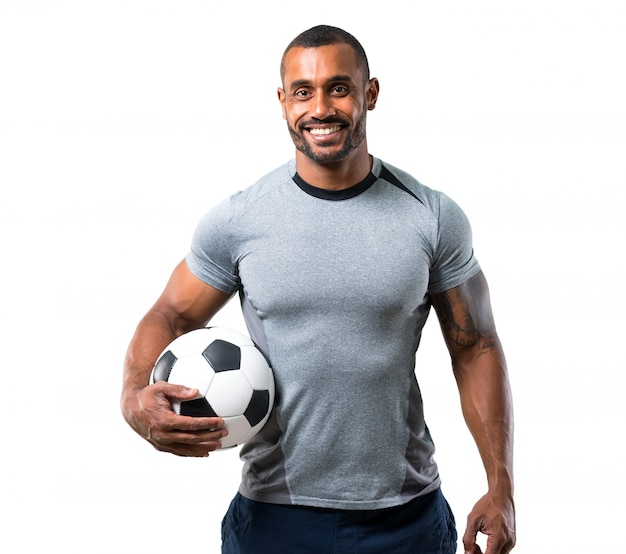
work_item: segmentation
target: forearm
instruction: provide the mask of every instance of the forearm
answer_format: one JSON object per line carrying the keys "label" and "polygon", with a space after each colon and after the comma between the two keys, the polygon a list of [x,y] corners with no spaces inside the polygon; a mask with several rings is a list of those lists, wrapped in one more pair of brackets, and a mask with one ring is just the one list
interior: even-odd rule
{"label": "forearm", "polygon": [[123,391],[140,389],[147,385],[152,367],[164,347],[178,335],[167,319],[161,314],[151,311],[142,318],[128,347],[124,363],[123,384]]}
{"label": "forearm", "polygon": [[505,359],[497,339],[488,349],[473,349],[457,359],[454,364],[454,371],[459,389],[464,417],[476,443],[486,472],[489,489],[498,491],[504,494],[512,496],[513,490],[513,406]]}
{"label": "forearm", "polygon": [[159,450],[183,456],[204,456],[222,445],[219,440],[225,436],[224,419],[212,417],[187,417],[176,414],[172,408],[172,401],[183,402],[195,398],[198,390],[162,381],[150,385],[149,380],[152,369],[162,351],[177,337],[189,331],[205,326],[217,311],[227,302],[231,295],[206,285],[191,273],[183,260],[174,270],[167,285],[158,300],[139,323],[129,345],[124,365],[121,407],[124,418],[133,430]]}
{"label": "forearm", "polygon": [[185,264],[181,263],[174,272],[164,292],[154,305],[141,320],[129,345],[124,363],[123,386],[123,395],[127,393],[135,393],[147,385],[153,365],[164,348],[177,337],[191,330],[204,326],[210,319],[226,302],[230,295],[203,284],[189,273]]}
{"label": "forearm", "polygon": [[197,390],[161,381],[149,386],[149,380],[153,365],[164,348],[175,338],[190,329],[173,325],[172,320],[157,311],[151,311],[141,321],[129,346],[124,368],[124,380],[121,398],[121,410],[124,418],[133,430],[158,450],[182,456],[206,456],[212,451],[221,446],[219,440],[225,436],[223,419],[211,417],[186,417],[176,414],[172,408],[172,401],[185,401],[196,398]]}
{"label": "forearm", "polygon": [[446,343],[450,352],[455,376],[459,389],[464,417],[476,443],[487,474],[488,492],[476,504],[469,515],[466,531],[463,537],[465,551],[472,554],[482,552],[476,543],[477,533],[482,532],[489,536],[486,554],[507,554],[515,545],[515,511],[513,499],[513,414],[512,401],[505,359],[496,331],[490,304],[487,282],[481,272],[460,286],[434,296],[432,300],[438,315]]}

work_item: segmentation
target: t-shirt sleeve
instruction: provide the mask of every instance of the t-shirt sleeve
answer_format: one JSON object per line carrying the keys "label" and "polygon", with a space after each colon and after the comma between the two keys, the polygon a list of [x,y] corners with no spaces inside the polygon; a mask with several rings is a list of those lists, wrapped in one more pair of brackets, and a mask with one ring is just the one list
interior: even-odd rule
{"label": "t-shirt sleeve", "polygon": [[467,217],[460,207],[453,200],[441,193],[439,205],[439,223],[434,261],[430,274],[429,289],[429,294],[436,294],[460,285],[480,271],[480,267],[473,251],[471,226]]}
{"label": "t-shirt sleeve", "polygon": [[233,231],[232,226],[231,200],[229,199],[220,203],[211,210],[201,219],[196,228],[193,236],[190,250],[186,257],[186,262],[191,272],[202,281],[226,293],[235,293],[240,286],[231,237]]}

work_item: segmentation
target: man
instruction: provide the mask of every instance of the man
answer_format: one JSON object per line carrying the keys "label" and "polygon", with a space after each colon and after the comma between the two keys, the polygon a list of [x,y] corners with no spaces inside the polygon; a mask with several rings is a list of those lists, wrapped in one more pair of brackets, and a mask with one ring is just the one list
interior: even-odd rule
{"label": "man", "polygon": [[223,553],[456,553],[456,534],[453,517],[443,495],[414,370],[415,354],[431,305],[436,311],[449,350],[465,418],[484,462],[489,488],[470,513],[463,541],[467,553],[478,554],[477,532],[488,534],[487,554],[506,554],[515,543],[512,464],[512,409],[505,360],[494,326],[486,281],[473,254],[470,227],[461,209],[445,195],[428,189],[406,173],[369,155],[366,138],[366,113],[375,108],[379,93],[379,80],[370,77],[366,54],[354,36],[334,27],[318,26],[302,33],[286,48],[281,65],[282,86],[277,93],[296,151],[296,158],[215,207],[199,222],[189,253],[174,271],[160,298],[139,324],[126,358],[121,408],[128,423],[157,449],[183,456],[208,456],[226,433],[221,418],[188,418],[172,413],[169,401],[195,398],[197,391],[165,383],[147,385],[151,368],[162,349],[179,334],[205,325],[236,291],[251,335],[273,364],[278,393],[271,418],[260,433],[241,448],[244,469],[240,488],[223,522]]}

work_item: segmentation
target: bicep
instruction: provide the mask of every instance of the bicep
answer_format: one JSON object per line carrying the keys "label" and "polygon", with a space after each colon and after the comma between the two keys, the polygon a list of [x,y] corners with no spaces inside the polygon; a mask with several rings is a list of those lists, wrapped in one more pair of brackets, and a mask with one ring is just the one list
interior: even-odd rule
{"label": "bicep", "polygon": [[464,414],[471,426],[475,426],[476,422],[490,418],[484,414],[494,409],[497,413],[504,413],[509,409],[510,397],[505,356],[496,331],[486,279],[480,272],[459,286],[434,296],[431,300],[439,319],[444,338],[451,356],[452,365],[456,381],[460,391]]}
{"label": "bicep", "polygon": [[175,268],[164,290],[152,309],[166,317],[172,326],[180,332],[185,332],[192,329],[204,326],[226,303],[232,295],[215,288],[198,279],[189,269],[184,259]]}
{"label": "bicep", "polygon": [[470,352],[479,352],[493,348],[498,342],[487,283],[481,270],[477,274],[455,288],[433,295],[431,301],[438,318],[446,344],[454,360],[465,353]]}

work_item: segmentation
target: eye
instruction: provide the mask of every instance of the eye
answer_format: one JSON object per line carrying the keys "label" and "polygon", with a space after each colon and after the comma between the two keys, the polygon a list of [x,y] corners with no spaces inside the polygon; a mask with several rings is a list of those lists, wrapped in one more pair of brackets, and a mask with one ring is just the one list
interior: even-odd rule
{"label": "eye", "polygon": [[308,90],[304,89],[299,89],[294,92],[294,96],[299,99],[306,99],[310,96],[310,92]]}
{"label": "eye", "polygon": [[349,93],[349,89],[347,86],[343,85],[335,85],[331,90],[332,94],[336,96],[344,96],[348,94]]}

